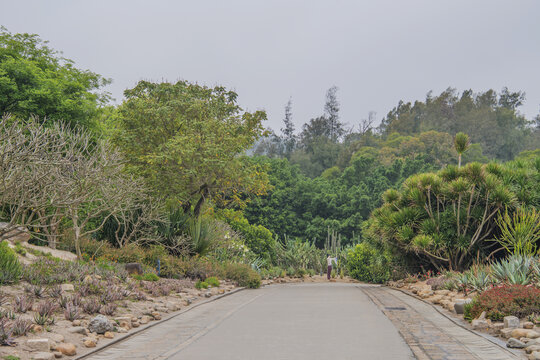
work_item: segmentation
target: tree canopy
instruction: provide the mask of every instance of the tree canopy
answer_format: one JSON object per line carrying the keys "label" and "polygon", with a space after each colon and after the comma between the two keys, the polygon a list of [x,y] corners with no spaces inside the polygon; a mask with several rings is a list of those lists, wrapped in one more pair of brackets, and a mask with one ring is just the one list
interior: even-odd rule
{"label": "tree canopy", "polygon": [[98,90],[111,81],[93,72],[76,68],[73,61],[62,57],[60,53],[52,49],[35,34],[12,34],[4,28],[0,28],[0,114],[9,113],[14,116],[26,119],[33,114],[44,120],[65,122],[72,127],[78,126],[95,130],[100,107],[108,101],[109,95]]}
{"label": "tree canopy", "polygon": [[125,91],[126,100],[119,106],[117,115],[111,123],[114,128],[112,132],[113,140],[126,155],[133,171],[145,177],[158,195],[180,204],[187,210],[192,208],[198,214],[205,200],[212,199],[223,204],[231,201],[241,205],[244,199],[239,193],[256,194],[264,193],[267,181],[264,173],[259,166],[246,161],[242,155],[264,131],[261,122],[267,117],[263,111],[245,112],[236,104],[237,94],[222,87],[209,88],[184,81],[173,83],[156,83],[141,81],[132,89]]}

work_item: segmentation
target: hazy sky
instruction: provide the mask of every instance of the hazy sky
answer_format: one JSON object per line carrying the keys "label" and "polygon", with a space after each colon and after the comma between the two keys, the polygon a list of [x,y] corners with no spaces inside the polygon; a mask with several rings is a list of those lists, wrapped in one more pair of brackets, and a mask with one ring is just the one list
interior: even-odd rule
{"label": "hazy sky", "polygon": [[492,88],[499,90],[504,86],[527,93],[527,101],[521,109],[530,119],[540,111],[540,1],[454,0],[449,1],[313,0],[244,0],[188,1],[80,0],[0,0],[0,23],[13,32],[37,33],[81,68],[86,68],[113,79],[113,84],[107,88],[119,103],[124,89],[132,87],[141,79],[158,81],[183,79],[211,86],[223,85],[238,92],[240,105],[249,110],[264,109],[268,112],[268,125],[275,129],[281,128],[285,102],[292,96],[294,121],[297,126],[322,113],[326,90],[333,85],[339,86],[342,121],[355,125],[371,111],[376,111],[378,121],[400,100],[424,99],[430,89],[437,94],[448,87],[480,91]]}

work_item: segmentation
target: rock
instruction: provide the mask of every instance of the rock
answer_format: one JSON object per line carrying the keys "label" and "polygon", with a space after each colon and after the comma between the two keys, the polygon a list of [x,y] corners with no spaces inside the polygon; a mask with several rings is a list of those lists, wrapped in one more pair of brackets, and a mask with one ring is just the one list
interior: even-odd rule
{"label": "rock", "polygon": [[513,338],[508,339],[506,346],[509,348],[519,348],[517,349],[525,348],[526,346],[526,344],[522,342],[517,339],[512,337]]}
{"label": "rock", "polygon": [[498,323],[492,323],[491,328],[496,331],[499,332],[504,328],[504,323],[500,322],[496,322]]}
{"label": "rock", "polygon": [[58,345],[57,350],[64,355],[71,356],[73,356],[77,354],[76,346],[74,344],[70,343],[64,343]]}
{"label": "rock", "polygon": [[37,339],[33,339],[27,340],[26,344],[32,351],[49,352],[50,350],[50,346],[49,339],[43,338],[39,338]]}
{"label": "rock", "polygon": [[42,326],[38,325],[34,325],[32,329],[34,333],[39,333],[43,331],[43,330]]}
{"label": "rock", "polygon": [[67,292],[71,292],[75,291],[74,285],[72,284],[61,284],[61,287],[62,291]]}
{"label": "rock", "polygon": [[161,320],[161,314],[158,312],[152,312],[151,314],[154,319],[157,320]]}
{"label": "rock", "polygon": [[85,330],[87,329],[81,326],[75,326],[71,328],[69,328],[66,330],[70,333],[76,333],[85,335],[87,331]]}
{"label": "rock", "polygon": [[57,348],[57,343],[54,341],[50,340],[50,351],[55,351]]}
{"label": "rock", "polygon": [[204,293],[204,297],[208,298],[212,296],[212,293],[209,291]]}
{"label": "rock", "polygon": [[53,353],[54,357],[58,359],[58,358],[62,358],[63,356],[64,355],[60,352],[56,351],[54,352]]}
{"label": "rock", "polygon": [[450,292],[451,291],[444,289],[446,290],[436,290],[435,293],[437,295],[441,295],[445,296],[449,294]]}
{"label": "rock", "polygon": [[533,352],[530,356],[529,354],[529,359],[532,360],[540,360],[540,351],[537,351]]}
{"label": "rock", "polygon": [[126,330],[130,330],[132,327],[131,321],[130,321],[122,320],[124,321],[120,321],[119,324],[120,327],[126,329]]}
{"label": "rock", "polygon": [[81,325],[81,321],[79,320],[74,320],[72,323],[72,325],[76,327]]}
{"label": "rock", "polygon": [[108,331],[112,331],[113,330],[113,326],[105,315],[98,315],[97,316],[93,318],[90,322],[88,326],[89,331],[91,332],[95,332],[98,334],[103,334]]}
{"label": "rock", "polygon": [[490,322],[489,320],[481,319],[474,319],[471,324],[472,324],[473,329],[486,329],[490,327]]}
{"label": "rock", "polygon": [[540,345],[531,345],[526,347],[525,350],[528,354],[530,354],[534,352],[540,352]]}
{"label": "rock", "polygon": [[511,337],[512,331],[515,329],[509,328],[504,328],[500,330],[500,332],[501,336],[507,339]]}
{"label": "rock", "polygon": [[148,324],[152,319],[152,318],[146,315],[142,316],[140,320],[140,324]]}
{"label": "rock", "polygon": [[96,347],[97,343],[95,340],[96,339],[87,339],[83,341],[84,346],[88,348],[91,348]]}
{"label": "rock", "polygon": [[50,334],[50,339],[58,343],[64,342],[65,339],[63,335],[59,334]]}
{"label": "rock", "polygon": [[122,316],[120,317],[115,317],[114,320],[119,323],[123,321],[130,322],[132,321],[132,317],[130,316]]}
{"label": "rock", "polygon": [[139,263],[128,263],[126,264],[125,265],[125,270],[130,274],[142,275],[143,274],[143,270],[141,264]]}
{"label": "rock", "polygon": [[523,327],[525,329],[533,329],[534,327],[534,323],[530,322],[524,322]]}
{"label": "rock", "polygon": [[423,290],[418,293],[419,296],[424,299],[429,297],[433,295],[434,293],[433,291],[429,290]]}
{"label": "rock", "polygon": [[36,360],[50,360],[55,358],[54,354],[49,352],[38,352],[34,354],[32,354],[31,359]]}
{"label": "rock", "polygon": [[133,321],[131,324],[133,328],[138,328],[140,325],[141,324],[137,321]]}
{"label": "rock", "polygon": [[162,306],[156,306],[155,309],[157,312],[166,313],[170,312],[168,311],[170,310],[166,307]]}
{"label": "rock", "polygon": [[536,332],[536,331],[528,329],[514,329],[511,333],[511,337],[518,338],[525,337],[531,339],[535,339],[539,337],[540,337],[540,333]]}
{"label": "rock", "polygon": [[485,320],[486,318],[486,311],[483,311],[479,317],[477,318],[480,320]]}
{"label": "rock", "polygon": [[107,332],[105,332],[104,337],[105,338],[109,339],[113,339],[114,337],[114,333],[109,331]]}
{"label": "rock", "polygon": [[473,301],[471,300],[473,299],[458,299],[455,301],[454,310],[456,313],[457,314],[464,314],[464,309],[465,305]]}
{"label": "rock", "polygon": [[519,328],[520,325],[519,318],[518,318],[514,316],[507,316],[503,318],[504,323],[504,327],[507,328]]}
{"label": "rock", "polygon": [[118,329],[117,327],[117,332],[120,333],[125,333],[129,332],[124,328],[120,327]]}

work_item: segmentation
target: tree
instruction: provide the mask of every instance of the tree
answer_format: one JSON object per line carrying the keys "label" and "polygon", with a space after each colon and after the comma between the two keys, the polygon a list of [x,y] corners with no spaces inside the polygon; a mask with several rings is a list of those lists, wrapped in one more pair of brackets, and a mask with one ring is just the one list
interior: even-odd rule
{"label": "tree", "polygon": [[498,229],[496,222],[497,216],[504,208],[513,209],[523,206],[538,206],[538,169],[535,161],[508,163],[504,165],[493,163],[486,164],[472,163],[461,168],[449,166],[438,172],[418,174],[407,179],[399,190],[391,189],[385,192],[383,206],[373,211],[367,232],[372,239],[399,253],[414,254],[417,260],[430,264],[437,269],[463,270],[477,257],[487,258],[495,244],[488,240],[496,236]]}
{"label": "tree", "polygon": [[294,133],[295,129],[294,124],[292,120],[292,99],[289,99],[285,107],[284,128],[281,128],[283,139],[286,157],[289,158],[296,145],[296,137]]}
{"label": "tree", "polygon": [[465,133],[460,132],[458,133],[457,133],[454,139],[454,145],[455,149],[458,154],[458,168],[462,167],[461,166],[461,160],[463,153],[467,151],[470,145],[469,138]]}
{"label": "tree", "polygon": [[328,130],[328,134],[331,140],[335,142],[343,135],[344,131],[343,125],[339,119],[339,115],[340,105],[337,99],[337,95],[336,95],[338,88],[334,86],[327,90],[326,96],[326,100],[324,108],[325,114],[325,119],[327,123]]}
{"label": "tree", "polygon": [[59,53],[47,46],[47,42],[41,40],[36,34],[12,34],[1,26],[0,31],[0,115],[8,113],[21,119],[26,119],[33,115],[37,116],[46,123],[60,121],[67,123],[71,127],[80,126],[88,129],[97,130],[95,121],[103,104],[109,99],[108,93],[98,92],[100,88],[110,83],[110,80],[88,70],[83,70],[76,68],[71,60],[61,57]]}
{"label": "tree", "polygon": [[264,194],[266,183],[265,173],[257,166],[249,163],[241,156],[263,133],[262,121],[267,118],[263,111],[245,112],[237,105],[237,94],[222,87],[210,88],[182,81],[175,83],[155,83],[140,81],[135,88],[125,91],[126,100],[119,107],[112,134],[113,141],[126,155],[132,171],[143,176],[158,196],[165,198],[171,203],[178,203],[187,211],[193,210],[197,216],[206,200],[212,199],[222,205],[231,202],[243,205],[245,198],[242,194]]}

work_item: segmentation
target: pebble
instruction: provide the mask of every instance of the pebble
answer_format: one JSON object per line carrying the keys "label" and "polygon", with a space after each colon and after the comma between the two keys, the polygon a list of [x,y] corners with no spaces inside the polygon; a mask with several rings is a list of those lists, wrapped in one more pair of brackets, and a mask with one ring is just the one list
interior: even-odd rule
{"label": "pebble", "polygon": [[104,336],[103,334],[104,338],[110,339],[113,339],[114,337],[114,333],[112,332],[105,332]]}

